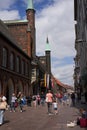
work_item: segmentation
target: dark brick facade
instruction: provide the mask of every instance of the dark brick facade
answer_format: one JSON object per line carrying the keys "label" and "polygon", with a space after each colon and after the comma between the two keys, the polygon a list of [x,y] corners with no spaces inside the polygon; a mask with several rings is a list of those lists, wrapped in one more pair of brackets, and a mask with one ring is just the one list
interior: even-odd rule
{"label": "dark brick facade", "polygon": [[[2,94],[6,96],[8,100],[8,102],[9,104],[11,99],[11,95],[14,91],[16,95],[19,91],[21,91],[25,94],[23,95],[28,95],[32,93],[31,82],[31,58],[16,45],[16,42],[14,38],[12,38],[11,33],[10,35],[9,31],[7,27],[6,28],[3,22],[1,20],[0,23],[0,94]],[[11,57],[12,53],[13,55],[13,63],[11,63]],[[19,59],[19,65],[17,62],[17,56]],[[11,68],[11,64],[13,65],[13,68]],[[5,49],[6,51],[8,53],[5,53]],[[19,69],[16,68],[19,67]],[[5,63],[6,61],[6,65]]]}
{"label": "dark brick facade", "polygon": [[13,36],[16,40],[19,46],[24,52],[28,54],[29,57],[32,57],[32,51],[31,53],[32,49],[31,47],[33,46],[31,46],[32,44],[31,32],[29,31],[28,30],[28,21],[8,21],[4,23],[8,26],[8,28]]}

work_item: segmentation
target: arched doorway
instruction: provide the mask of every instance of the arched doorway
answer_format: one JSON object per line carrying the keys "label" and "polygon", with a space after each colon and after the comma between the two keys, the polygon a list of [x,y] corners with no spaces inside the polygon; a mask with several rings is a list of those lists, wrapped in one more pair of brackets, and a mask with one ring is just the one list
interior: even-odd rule
{"label": "arched doorway", "polygon": [[9,79],[7,83],[6,90],[6,96],[8,104],[10,104],[11,100],[12,93],[14,93],[14,85],[12,79]]}
{"label": "arched doorway", "polygon": [[28,83],[27,83],[24,88],[24,94],[25,96],[29,95],[29,87]]}
{"label": "arched doorway", "polygon": [[18,81],[17,88],[17,94],[20,92],[24,93],[23,92],[23,86],[21,81]]}

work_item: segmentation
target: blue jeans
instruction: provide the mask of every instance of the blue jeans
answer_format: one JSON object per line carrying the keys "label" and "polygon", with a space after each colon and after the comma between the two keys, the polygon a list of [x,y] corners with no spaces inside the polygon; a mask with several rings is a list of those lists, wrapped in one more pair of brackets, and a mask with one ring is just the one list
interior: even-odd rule
{"label": "blue jeans", "polygon": [[4,120],[4,110],[0,110],[0,124],[3,124]]}
{"label": "blue jeans", "polygon": [[11,106],[11,111],[14,110],[15,112],[15,102],[11,102],[10,108]]}

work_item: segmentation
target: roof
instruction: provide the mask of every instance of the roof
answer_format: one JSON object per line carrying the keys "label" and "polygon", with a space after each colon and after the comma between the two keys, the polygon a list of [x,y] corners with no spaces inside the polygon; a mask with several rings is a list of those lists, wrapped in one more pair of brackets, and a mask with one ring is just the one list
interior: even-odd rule
{"label": "roof", "polygon": [[34,9],[33,0],[28,0],[28,4],[27,9]]}
{"label": "roof", "polygon": [[26,19],[24,20],[4,20],[3,22],[6,24],[10,24],[19,23],[23,23],[23,24],[28,22],[28,20]]}
{"label": "roof", "polygon": [[68,85],[64,84],[53,76],[52,75],[52,80],[53,78],[54,82],[56,82],[56,84],[66,89],[72,89],[72,87]]}
{"label": "roof", "polygon": [[49,41],[47,36],[46,47],[45,51],[50,51],[51,50],[50,47]]}

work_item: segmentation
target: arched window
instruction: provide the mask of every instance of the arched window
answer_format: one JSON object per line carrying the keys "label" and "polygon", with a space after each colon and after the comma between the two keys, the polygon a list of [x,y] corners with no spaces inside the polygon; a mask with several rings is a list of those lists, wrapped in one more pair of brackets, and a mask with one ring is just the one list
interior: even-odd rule
{"label": "arched window", "polygon": [[28,63],[26,61],[25,66],[25,75],[28,76]]}
{"label": "arched window", "polygon": [[22,60],[22,74],[24,74],[24,70],[25,64],[24,60]]}
{"label": "arched window", "polygon": [[6,48],[3,48],[3,54],[2,61],[2,65],[3,67],[7,67],[7,53],[8,53]]}
{"label": "arched window", "polygon": [[17,70],[18,74],[19,72],[20,60],[19,56],[17,56]]}
{"label": "arched window", "polygon": [[15,54],[11,53],[10,58],[10,69],[13,70],[14,70],[14,55]]}

